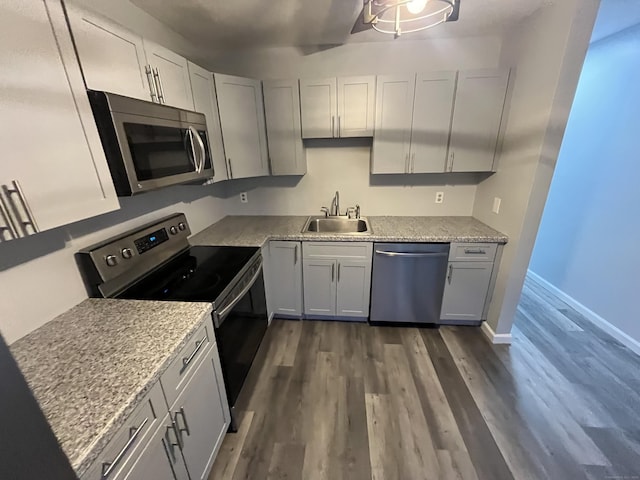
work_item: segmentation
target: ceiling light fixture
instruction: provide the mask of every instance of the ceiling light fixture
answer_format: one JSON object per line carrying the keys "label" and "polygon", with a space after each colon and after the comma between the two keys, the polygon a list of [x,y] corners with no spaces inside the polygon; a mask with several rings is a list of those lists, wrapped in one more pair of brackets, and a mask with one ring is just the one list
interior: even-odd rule
{"label": "ceiling light fixture", "polygon": [[369,24],[372,28],[381,33],[392,34],[397,37],[405,33],[412,33],[422,31],[443,23],[457,20],[460,0],[364,0],[364,6],[362,18],[365,24]]}

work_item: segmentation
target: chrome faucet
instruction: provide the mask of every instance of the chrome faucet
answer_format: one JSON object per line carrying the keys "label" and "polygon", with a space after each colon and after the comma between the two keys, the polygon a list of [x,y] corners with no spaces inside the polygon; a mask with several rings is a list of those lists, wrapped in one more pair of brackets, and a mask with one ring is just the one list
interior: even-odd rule
{"label": "chrome faucet", "polygon": [[335,216],[340,216],[339,194],[337,190],[332,201],[331,207],[331,211],[330,215]]}

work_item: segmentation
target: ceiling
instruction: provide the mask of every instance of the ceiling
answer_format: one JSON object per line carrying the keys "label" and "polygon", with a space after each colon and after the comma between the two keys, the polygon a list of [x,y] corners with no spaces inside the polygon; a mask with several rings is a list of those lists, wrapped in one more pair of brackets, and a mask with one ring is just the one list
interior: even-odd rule
{"label": "ceiling", "polygon": [[[393,37],[370,30],[350,36],[350,31],[362,7],[362,0],[167,0],[130,0],[135,4],[193,42],[210,44],[213,49],[235,49],[271,46],[309,46],[332,45],[355,42],[390,41]],[[548,0],[463,0],[461,4],[460,20],[433,28],[424,32],[407,35],[401,38],[414,39],[440,37],[475,36],[497,34],[531,14]]]}
{"label": "ceiling", "polygon": [[596,22],[592,35],[591,41],[594,42],[635,25],[640,24],[640,1],[636,0],[601,0],[601,3]]}

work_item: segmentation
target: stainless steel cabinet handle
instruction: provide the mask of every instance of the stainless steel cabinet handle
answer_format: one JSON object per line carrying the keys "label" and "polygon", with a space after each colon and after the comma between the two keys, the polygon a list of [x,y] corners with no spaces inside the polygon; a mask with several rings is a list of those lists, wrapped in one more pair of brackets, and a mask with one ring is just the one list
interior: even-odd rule
{"label": "stainless steel cabinet handle", "polygon": [[486,254],[486,250],[480,249],[466,249],[465,247],[464,252],[466,254],[470,254],[474,255],[477,254],[484,255]]}
{"label": "stainless steel cabinet handle", "polygon": [[298,247],[297,243],[294,247],[294,265],[297,265],[298,261]]}
{"label": "stainless steel cabinet handle", "polygon": [[164,95],[163,87],[161,77],[159,73],[159,69],[157,67],[153,69],[153,74],[157,84],[158,97],[161,103],[165,104],[166,102]]}
{"label": "stainless steel cabinet handle", "polygon": [[437,252],[425,253],[419,253],[397,252],[393,252],[377,250],[374,253],[386,256],[395,257],[409,257],[413,258],[420,257],[439,257],[448,256],[448,253],[444,252],[436,253]]}
{"label": "stainless steel cabinet handle", "polygon": [[449,264],[448,274],[447,279],[449,284],[451,284],[453,271],[453,264]]}
{"label": "stainless steel cabinet handle", "polygon": [[133,445],[142,431],[144,427],[150,419],[146,418],[137,428],[132,428],[130,433],[130,437],[128,441],[115,458],[112,462],[102,462],[102,470],[101,479],[107,479],[127,452]]}
{"label": "stainless steel cabinet handle", "polygon": [[[14,239],[19,238],[19,234],[16,228],[12,218],[10,215],[3,197],[0,193],[0,213],[6,225],[0,227],[0,232],[5,230],[9,232],[10,236]],[[0,236],[0,241],[2,238]]]}
{"label": "stainless steel cabinet handle", "polygon": [[[33,214],[18,181],[14,180],[12,182],[13,188],[11,189],[6,186],[2,187],[17,218],[20,222],[24,235],[30,235],[26,227],[31,226],[35,234],[40,231]],[[12,194],[17,194],[23,208],[28,218],[27,221],[22,220],[20,213],[12,199]]]}
{"label": "stainless steel cabinet handle", "polygon": [[155,82],[153,75],[152,69],[150,65],[146,65],[145,67],[145,71],[147,78],[149,86],[150,94],[152,102],[154,102],[158,101]]}
{"label": "stainless steel cabinet handle", "polygon": [[335,116],[332,116],[331,119],[331,129],[332,137],[336,138],[335,137]]}
{"label": "stainless steel cabinet handle", "polygon": [[449,172],[452,172],[453,170],[454,163],[455,157],[455,153],[453,150],[450,155],[450,161]]}
{"label": "stainless steel cabinet handle", "polygon": [[[176,456],[174,451],[174,447],[182,448],[182,446],[179,434],[176,425],[174,421],[172,421],[170,426],[166,426],[166,431],[165,435],[167,439],[168,443],[168,447],[175,462]],[[169,434],[172,430],[174,435],[175,435],[176,441],[174,442],[169,438]]]}
{"label": "stainless steel cabinet handle", "polygon": [[231,179],[233,179],[233,173],[232,169],[231,158],[227,158],[228,172],[230,180]]}
{"label": "stainless steel cabinet handle", "polygon": [[335,264],[336,263],[332,264],[332,282],[336,281],[335,280]]}
{"label": "stainless steel cabinet handle", "polygon": [[340,282],[340,277],[341,265],[342,264],[338,263],[337,276],[337,281]]}
{"label": "stainless steel cabinet handle", "polygon": [[196,345],[194,350],[190,355],[189,357],[183,357],[182,361],[183,365],[180,371],[181,372],[183,372],[191,362],[205,343],[207,340],[207,336],[205,335],[201,340],[196,342]]}
{"label": "stainless steel cabinet handle", "polygon": [[[176,424],[177,427],[179,432],[186,432],[187,436],[190,436],[190,431],[184,409],[185,408],[181,406],[179,411],[175,412]],[[184,428],[180,427],[177,420],[179,414],[183,418]]]}

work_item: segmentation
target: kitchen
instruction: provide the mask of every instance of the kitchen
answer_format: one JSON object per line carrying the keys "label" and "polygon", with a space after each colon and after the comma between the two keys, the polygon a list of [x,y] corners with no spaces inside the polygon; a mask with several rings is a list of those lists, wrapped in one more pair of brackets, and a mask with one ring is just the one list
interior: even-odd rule
{"label": "kitchen", "polygon": [[[185,213],[192,244],[225,245],[230,235],[262,249],[269,312],[289,310],[288,316],[353,317],[366,321],[369,316],[369,281],[375,283],[373,242],[452,243],[444,267],[472,263],[472,272],[481,272],[482,288],[474,305],[471,323],[479,325],[493,343],[510,342],[509,303],[519,296],[518,260],[527,254],[527,228],[536,228],[537,222],[524,224],[522,219],[535,213],[535,202],[546,194],[526,164],[517,165],[524,148],[512,140],[529,114],[527,104],[551,110],[567,99],[554,96],[559,79],[571,90],[571,75],[560,68],[578,58],[590,28],[584,25],[566,39],[566,25],[577,13],[569,6],[544,9],[532,22],[558,17],[557,32],[566,45],[550,59],[546,90],[538,88],[540,69],[524,54],[539,47],[535,25],[512,53],[505,46],[501,33],[484,26],[483,35],[372,43],[356,42],[306,55],[290,47],[256,48],[207,58],[206,48],[199,48],[147,13],[154,2],[113,2],[110,6],[91,1],[64,5],[75,44],[71,43],[63,11],[57,2],[45,2],[74,96],[87,88],[151,100],[166,96],[165,104],[191,111],[199,99],[205,116],[214,175],[212,185],[172,187],[133,196],[117,196],[96,130],[86,123],[84,151],[70,154],[82,168],[71,173],[42,160],[40,179],[78,180],[71,187],[87,193],[82,198],[42,197],[17,205],[27,236],[2,243],[3,284],[3,322],[0,328],[7,343],[13,344],[84,301],[88,293],[74,256],[78,251],[178,213]],[[494,120],[470,125],[482,127],[482,138],[491,137],[482,168],[460,168],[465,155],[448,157],[450,132],[459,119],[473,118],[477,107]],[[343,235],[339,238],[301,233],[309,215],[319,215],[321,206],[330,209],[337,188],[341,202],[333,204],[333,214],[345,214],[345,207],[360,206],[361,216],[369,219],[368,236]],[[429,128],[447,128],[436,173],[420,160],[431,156],[412,152],[410,142],[384,136],[401,127],[408,133],[417,121]],[[337,285],[343,260],[358,264],[361,282],[348,290],[360,292],[360,304],[343,309],[358,315],[337,315]],[[350,113],[339,99],[351,86],[365,102],[364,127],[347,139]],[[79,135],[57,130],[22,153],[39,159],[63,138],[75,146]],[[466,88],[479,70],[492,81],[481,97],[495,101],[464,103]],[[426,110],[414,107],[413,91],[433,95],[444,115],[415,115]],[[293,176],[279,176],[275,149],[290,147],[285,168],[292,168]],[[313,88],[329,92],[329,111],[313,110]],[[9,171],[1,178],[13,199],[25,198]],[[81,121],[94,120],[88,100],[75,98]],[[39,302],[28,301],[34,277],[47,286]],[[45,74],[35,79],[33,88],[42,99],[50,84]],[[298,216],[281,227],[254,216]],[[176,14],[167,4],[159,16],[178,31],[181,24],[167,20]],[[155,250],[154,230],[142,232],[131,241],[145,238]],[[283,124],[302,132],[296,138],[280,134]],[[539,118],[541,135],[530,142],[546,142],[546,122]],[[338,251],[344,246],[363,247],[356,257]],[[270,109],[270,99],[293,102],[279,110]],[[306,264],[322,264],[316,275],[305,275]],[[437,82],[441,89],[418,89],[419,82]],[[378,105],[390,105],[398,110],[385,117]],[[268,270],[294,264],[294,269],[277,270],[274,283]],[[109,50],[105,38],[126,39]],[[23,132],[11,130],[2,139],[25,137]],[[202,472],[211,468],[211,451],[203,463]],[[100,182],[89,187],[83,179],[97,176]],[[579,11],[587,25],[596,7],[591,12]],[[321,128],[304,129],[321,116]],[[512,13],[525,19],[535,8]],[[326,290],[325,298],[313,298],[320,286]],[[434,79],[422,72],[448,72]],[[75,46],[80,63],[72,70]],[[214,359],[213,346],[201,350]],[[400,145],[399,161],[389,163]],[[503,187],[518,181],[516,192]],[[442,271],[440,288],[445,288],[446,271]],[[277,284],[284,277],[292,281],[291,285]],[[92,466],[85,457],[82,473]],[[51,126],[45,110],[41,121]],[[302,309],[314,304],[315,314]],[[298,110],[301,118],[284,113]],[[180,222],[168,222],[167,232]],[[397,100],[412,97],[411,105]],[[190,139],[195,149],[198,132]],[[200,65],[211,65],[214,75]],[[287,83],[269,82],[288,77]],[[137,83],[125,76],[133,72]],[[262,221],[266,233],[255,226]],[[354,17],[339,21],[353,24]],[[44,232],[30,235],[36,227]]]}

